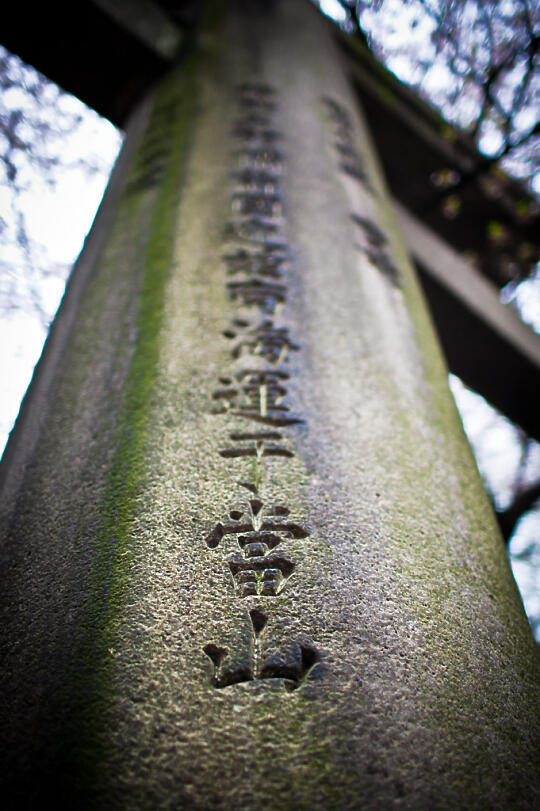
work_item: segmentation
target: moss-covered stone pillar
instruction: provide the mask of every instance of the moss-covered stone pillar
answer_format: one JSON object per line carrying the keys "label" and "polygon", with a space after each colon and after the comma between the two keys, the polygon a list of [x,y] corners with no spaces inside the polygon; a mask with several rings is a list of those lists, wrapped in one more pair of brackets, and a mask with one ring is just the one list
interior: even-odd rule
{"label": "moss-covered stone pillar", "polygon": [[323,21],[306,1],[259,4],[217,3],[195,49],[136,115],[120,167],[72,281],[4,462],[2,603],[4,764],[10,808],[34,808],[52,798],[60,809],[378,809],[533,808],[538,799],[539,660],[498,533],[447,386],[446,372],[410,264],[396,230],[373,147]]}

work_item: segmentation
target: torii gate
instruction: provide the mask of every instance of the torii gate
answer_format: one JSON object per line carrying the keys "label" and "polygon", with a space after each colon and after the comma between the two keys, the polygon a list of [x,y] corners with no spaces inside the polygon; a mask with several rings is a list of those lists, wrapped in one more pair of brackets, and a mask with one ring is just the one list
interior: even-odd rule
{"label": "torii gate", "polygon": [[[5,44],[120,122],[129,115],[126,143],[53,329],[2,464],[2,559],[7,577],[2,597],[3,705],[10,721],[4,765],[11,808],[51,799],[64,808],[391,808],[533,808],[538,801],[539,657],[446,383],[446,373],[358,106],[359,87],[375,129],[372,136],[391,169],[398,135],[416,183],[397,166],[393,190],[399,222],[424,279],[453,369],[537,437],[539,411],[513,399],[501,384],[474,385],[483,379],[470,355],[495,356],[509,376],[524,368],[520,401],[538,395],[539,340],[499,305],[493,287],[432,230],[465,249],[479,236],[433,212],[419,218],[432,173],[474,159],[462,143],[448,145],[429,116],[395,81],[392,104],[376,88],[381,75],[365,53],[343,56],[323,22],[305,2],[215,4],[196,47],[171,71],[181,41],[167,2],[80,3],[78,24],[91,44],[92,59],[64,62],[44,25],[55,30],[54,5],[35,25],[44,43],[31,58],[10,26]],[[512,189],[493,201],[472,183],[463,204],[504,222],[509,243],[524,239],[524,228],[511,213]],[[85,75],[99,56],[108,81],[99,88]],[[443,326],[458,315],[466,338]],[[116,45],[119,71],[108,72]],[[84,53],[80,38],[65,46]],[[415,156],[429,172],[416,173]]]}

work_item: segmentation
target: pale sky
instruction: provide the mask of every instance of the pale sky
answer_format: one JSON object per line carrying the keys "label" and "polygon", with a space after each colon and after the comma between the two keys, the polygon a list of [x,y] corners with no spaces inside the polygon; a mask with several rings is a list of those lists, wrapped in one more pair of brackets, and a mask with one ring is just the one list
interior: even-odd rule
{"label": "pale sky", "polygon": [[[69,169],[59,174],[54,188],[50,188],[37,177],[28,190],[20,199],[32,240],[40,245],[40,260],[45,264],[64,264],[70,268],[81,249],[84,239],[91,225],[108,180],[108,174],[98,173],[89,175],[82,167]],[[30,381],[34,366],[40,356],[46,332],[35,313],[29,306],[25,311],[18,309],[0,319],[0,454],[3,449],[18,411],[21,399]],[[75,135],[67,139],[65,156],[75,161],[82,156],[98,153],[103,164],[111,169],[121,144],[121,136],[112,124],[91,111],[87,111],[84,122]],[[52,275],[44,279],[40,292],[48,312],[54,315],[63,294],[64,284],[62,278]],[[0,185],[0,216],[8,221],[11,216],[8,191]],[[81,109],[88,110],[78,100],[74,101]]]}

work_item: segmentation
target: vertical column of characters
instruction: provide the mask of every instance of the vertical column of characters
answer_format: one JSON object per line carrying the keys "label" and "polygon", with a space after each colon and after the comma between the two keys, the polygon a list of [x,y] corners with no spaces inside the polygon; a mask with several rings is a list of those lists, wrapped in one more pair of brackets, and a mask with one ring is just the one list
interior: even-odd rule
{"label": "vertical column of characters", "polygon": [[[354,144],[353,125],[351,116],[343,104],[330,97],[324,97],[322,101],[331,123],[333,134],[333,146],[339,170],[343,177],[353,180],[366,191],[371,198],[375,198],[377,194],[370,178],[363,159]],[[366,256],[370,263],[385,275],[396,286],[399,282],[400,274],[392,259],[388,237],[373,218],[363,216],[353,210],[350,215],[355,228],[356,247]]]}
{"label": "vertical column of characters", "polygon": [[204,650],[214,664],[213,684],[217,687],[263,678],[282,678],[290,690],[304,682],[317,657],[312,647],[300,646],[293,662],[283,658],[278,665],[265,659],[263,641],[268,619],[262,610],[261,601],[281,594],[297,563],[286,550],[287,540],[308,538],[309,533],[301,524],[289,519],[289,509],[286,504],[267,503],[264,492],[266,458],[276,457],[286,460],[295,456],[284,430],[303,421],[292,412],[286,401],[290,353],[300,351],[280,316],[287,299],[286,273],[290,270],[290,251],[284,236],[285,215],[280,182],[284,164],[280,133],[274,128],[273,117],[277,103],[276,91],[265,82],[251,81],[237,87],[238,114],[233,133],[235,142],[231,213],[225,228],[225,243],[222,257],[226,287],[232,307],[231,321],[222,335],[229,343],[230,366],[219,379],[219,385],[212,394],[212,413],[229,415],[238,419],[238,429],[230,431],[219,452],[224,459],[248,461],[237,482],[247,493],[242,503],[231,507],[206,538],[207,547],[230,546],[224,562],[233,580],[235,596],[249,600],[249,614],[253,630],[251,668],[237,672],[226,668],[226,649],[214,644],[207,645]]}

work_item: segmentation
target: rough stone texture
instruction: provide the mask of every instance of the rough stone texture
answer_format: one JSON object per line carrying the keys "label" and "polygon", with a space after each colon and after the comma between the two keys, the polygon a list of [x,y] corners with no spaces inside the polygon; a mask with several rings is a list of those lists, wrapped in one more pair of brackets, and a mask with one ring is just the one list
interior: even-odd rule
{"label": "rough stone texture", "polygon": [[[263,14],[218,5],[195,55],[155,93],[153,110],[105,246],[79,307],[77,323],[57,365],[47,413],[15,505],[6,498],[7,532],[2,554],[7,578],[3,596],[6,699],[13,731],[5,738],[12,807],[31,807],[52,795],[59,807],[113,809],[357,809],[533,808],[538,801],[539,659],[494,522],[449,392],[439,350],[391,214],[367,134],[319,18],[304,2],[270,3]],[[252,565],[285,574],[278,596],[239,596],[233,567],[249,573],[250,546],[276,543]],[[283,259],[265,279],[263,306],[242,306],[241,298],[262,289],[239,284],[263,277],[238,271],[231,256],[243,251]],[[231,228],[277,229],[269,239],[288,245],[279,249],[231,238]],[[270,173],[258,201],[252,195],[242,168]],[[268,329],[282,330],[290,350],[272,361]],[[257,397],[242,408],[238,390],[248,379]],[[274,370],[290,376],[259,383],[255,375]],[[265,340],[249,331],[266,321]],[[230,454],[254,446],[256,456]],[[279,447],[291,455],[262,453]]]}

